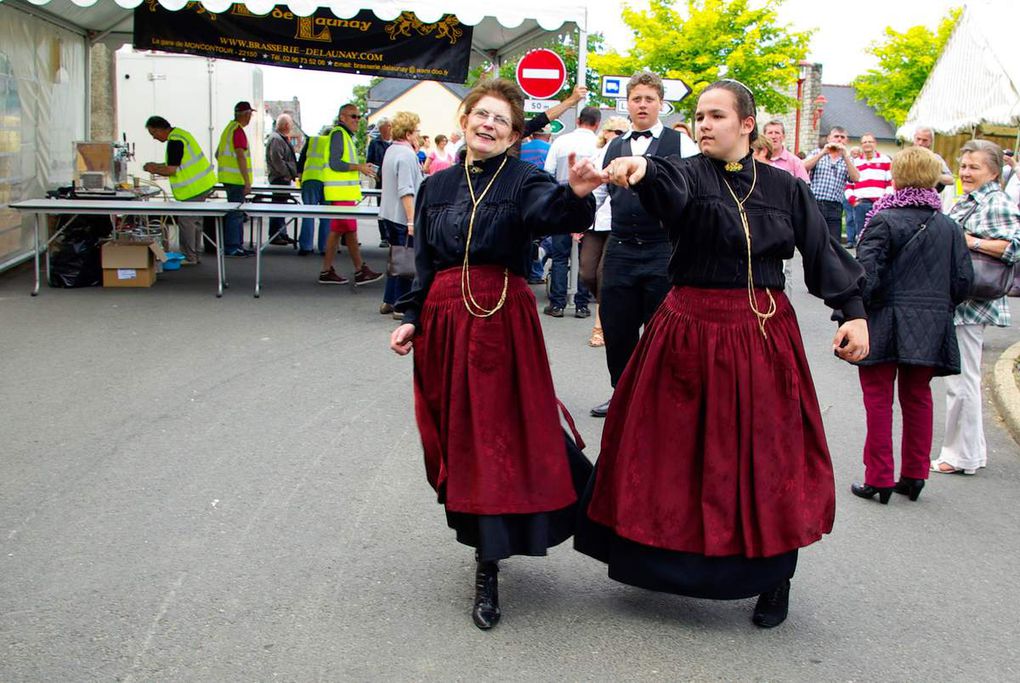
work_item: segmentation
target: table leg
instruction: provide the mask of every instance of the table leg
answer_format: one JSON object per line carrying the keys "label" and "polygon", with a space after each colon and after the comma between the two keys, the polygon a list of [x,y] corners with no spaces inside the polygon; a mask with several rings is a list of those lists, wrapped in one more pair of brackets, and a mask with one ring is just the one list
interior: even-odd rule
{"label": "table leg", "polygon": [[40,288],[40,213],[33,214],[35,219],[34,228],[34,267],[35,279],[34,288],[31,293],[33,297],[38,295]]}
{"label": "table leg", "polygon": [[223,232],[222,217],[216,217],[215,221],[216,229],[215,227],[216,240],[215,244],[217,268],[217,298],[222,297],[225,281],[223,246]]}
{"label": "table leg", "polygon": [[[258,218],[258,225],[256,241],[257,246],[256,251],[256,268],[254,292],[254,297],[259,299],[260,295],[261,261],[262,261],[263,241],[262,237],[264,217]],[[254,229],[255,221],[253,218],[252,223]]]}

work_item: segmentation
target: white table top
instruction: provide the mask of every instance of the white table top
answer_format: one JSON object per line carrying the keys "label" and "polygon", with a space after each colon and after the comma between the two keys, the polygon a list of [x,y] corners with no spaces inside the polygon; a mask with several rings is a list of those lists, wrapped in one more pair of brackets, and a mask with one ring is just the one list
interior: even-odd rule
{"label": "white table top", "polygon": [[239,210],[251,216],[260,217],[283,217],[330,218],[354,218],[377,219],[379,210],[377,206],[366,207],[361,205],[349,206],[322,205],[286,204],[279,204],[255,202],[247,202],[240,205]]}
{"label": "white table top", "polygon": [[122,214],[139,215],[172,215],[187,214],[205,216],[218,216],[237,209],[240,205],[236,203],[214,201],[200,202],[115,200],[45,199],[32,199],[10,204],[9,207],[18,211],[53,214],[89,214],[112,215]]}

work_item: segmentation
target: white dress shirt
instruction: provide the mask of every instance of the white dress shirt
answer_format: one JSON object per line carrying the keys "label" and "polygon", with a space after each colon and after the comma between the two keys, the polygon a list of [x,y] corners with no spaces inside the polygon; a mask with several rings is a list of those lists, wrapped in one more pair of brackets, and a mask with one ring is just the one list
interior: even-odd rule
{"label": "white dress shirt", "polygon": [[586,128],[579,127],[570,133],[559,136],[553,141],[548,152],[544,166],[545,171],[554,175],[558,181],[563,182],[568,180],[569,171],[568,162],[569,154],[574,153],[578,159],[591,158],[595,155],[597,148],[597,141],[595,132]]}

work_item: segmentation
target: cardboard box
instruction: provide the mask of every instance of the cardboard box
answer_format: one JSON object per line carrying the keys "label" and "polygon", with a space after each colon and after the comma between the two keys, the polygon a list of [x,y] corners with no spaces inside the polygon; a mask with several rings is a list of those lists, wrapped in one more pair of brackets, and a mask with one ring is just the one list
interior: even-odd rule
{"label": "cardboard box", "polygon": [[165,262],[167,258],[160,245],[153,241],[114,240],[104,243],[102,249],[103,287],[149,287],[156,281],[157,261]]}

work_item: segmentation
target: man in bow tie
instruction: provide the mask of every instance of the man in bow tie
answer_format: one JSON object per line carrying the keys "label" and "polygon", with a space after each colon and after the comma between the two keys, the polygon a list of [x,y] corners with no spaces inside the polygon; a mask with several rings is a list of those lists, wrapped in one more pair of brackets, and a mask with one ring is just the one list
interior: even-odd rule
{"label": "man in bow tie", "polygon": [[[612,385],[616,386],[638,342],[642,326],[650,319],[670,289],[667,267],[672,250],[667,234],[658,221],[645,212],[634,190],[605,184],[594,192],[598,207],[609,197],[611,201],[611,232],[606,245],[601,286],[601,313],[608,367]],[[669,156],[681,154],[682,136],[677,131],[664,127],[659,119],[664,93],[662,79],[656,74],[643,70],[629,80],[626,90],[631,130],[611,141],[604,158],[604,167],[618,157],[641,155]],[[594,417],[606,417],[610,400],[590,410]],[[695,149],[683,149],[683,156],[696,154]]]}

